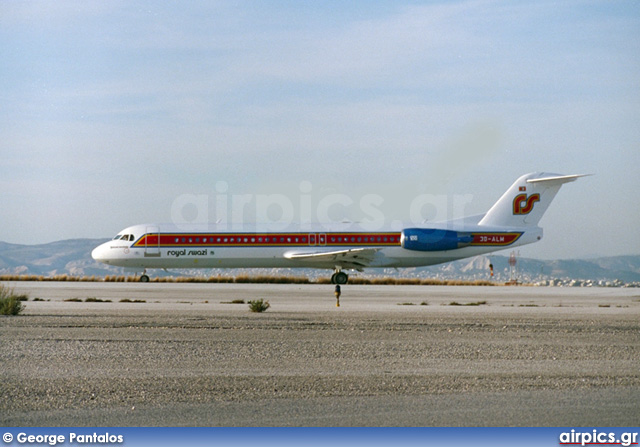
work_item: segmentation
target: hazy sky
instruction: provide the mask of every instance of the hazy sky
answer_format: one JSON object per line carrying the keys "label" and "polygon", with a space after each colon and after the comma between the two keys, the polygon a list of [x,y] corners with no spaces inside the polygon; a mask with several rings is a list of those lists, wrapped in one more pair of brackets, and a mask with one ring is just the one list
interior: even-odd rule
{"label": "hazy sky", "polygon": [[[564,186],[540,224],[546,229],[544,241],[520,249],[522,257],[557,258],[640,253],[640,3],[627,1],[303,2],[261,2],[51,1],[0,2],[0,241],[31,244],[80,237],[109,237],[133,223],[175,221],[176,208],[184,220],[230,218],[234,200],[246,219],[259,217],[258,196],[291,200],[295,218],[315,215],[320,202],[336,199],[329,217],[357,219],[370,213],[360,207],[364,197],[387,222],[410,219],[411,203],[429,193],[434,201],[419,211],[426,220],[485,212],[521,174],[536,171],[597,174]],[[267,218],[289,217],[284,209],[269,205]]]}

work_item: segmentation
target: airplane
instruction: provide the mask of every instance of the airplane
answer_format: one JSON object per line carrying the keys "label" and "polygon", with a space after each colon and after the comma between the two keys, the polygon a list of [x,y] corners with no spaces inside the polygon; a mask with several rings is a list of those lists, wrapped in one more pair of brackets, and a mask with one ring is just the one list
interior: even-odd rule
{"label": "airplane", "polygon": [[398,268],[434,265],[536,242],[542,239],[543,231],[537,224],[562,185],[589,174],[566,175],[542,173],[530,173],[520,177],[486,213],[424,226],[410,226],[401,230],[371,231],[354,230],[347,226],[319,227],[312,231],[297,229],[275,232],[257,226],[239,231],[222,230],[218,224],[209,224],[206,231],[184,231],[184,227],[170,224],[144,224],[131,226],[122,230],[111,240],[96,247],[92,252],[93,259],[109,265],[142,269],[141,282],[149,282],[146,269],[159,268],[308,268],[332,269],[331,284],[344,284],[348,283],[348,275],[344,270],[362,271],[366,268],[394,267]]}

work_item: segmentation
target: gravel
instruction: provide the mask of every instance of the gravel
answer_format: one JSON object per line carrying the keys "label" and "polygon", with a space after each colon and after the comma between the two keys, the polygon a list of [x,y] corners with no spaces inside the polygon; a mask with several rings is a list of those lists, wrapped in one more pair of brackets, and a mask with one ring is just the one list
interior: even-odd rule
{"label": "gravel", "polygon": [[[345,294],[338,309],[319,286],[292,287],[268,285],[272,308],[264,314],[250,314],[246,305],[222,304],[238,285],[227,285],[215,295],[197,296],[189,286],[171,287],[146,293],[147,303],[65,303],[55,288],[52,301],[27,302],[26,315],[0,318],[0,392],[0,424],[9,425],[496,425],[545,425],[602,425],[602,409],[609,411],[609,425],[633,425],[640,416],[639,327],[640,301],[630,293],[598,295],[578,289],[562,297],[565,309],[555,308],[545,289],[511,289],[486,287],[466,288],[460,298],[488,300],[484,306],[448,306],[452,290],[434,289],[427,306],[397,306],[428,290],[389,286],[369,289],[352,285],[359,293]],[[110,284],[98,284],[91,294],[100,298],[115,297]],[[46,286],[37,285],[36,293],[46,297]],[[605,298],[611,307],[598,307]],[[568,404],[572,411],[556,411]],[[71,285],[67,296],[77,292]],[[305,307],[314,296],[317,300]]]}

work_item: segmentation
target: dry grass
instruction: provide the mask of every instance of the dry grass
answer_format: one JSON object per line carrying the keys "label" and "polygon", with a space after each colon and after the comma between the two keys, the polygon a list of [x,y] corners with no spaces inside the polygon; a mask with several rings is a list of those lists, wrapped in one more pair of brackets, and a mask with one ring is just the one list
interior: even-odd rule
{"label": "dry grass", "polygon": [[[409,278],[395,278],[391,277],[373,278],[362,278],[357,277],[349,279],[349,284],[360,285],[406,285],[449,286],[496,286],[498,283],[486,280],[475,280],[471,281],[467,280],[449,280],[431,279]],[[329,279],[322,278],[316,281],[318,283],[324,284],[331,283]]]}
{"label": "dry grass", "polygon": [[283,284],[307,284],[311,281],[306,277],[284,276],[269,276],[265,275],[257,276],[240,275],[235,278],[235,283],[260,283]]}
{"label": "dry grass", "polygon": [[[306,277],[299,276],[239,275],[235,277],[218,275],[207,277],[154,277],[149,282],[164,283],[252,283],[275,284],[330,284],[330,278],[322,277],[313,281]],[[369,278],[353,277],[349,279],[349,285],[426,285],[449,286],[494,286],[502,284],[487,280],[451,280],[408,278],[395,278],[389,277]],[[139,282],[139,276],[109,275],[104,277],[96,276],[75,276],[63,274],[50,276],[36,275],[0,275],[0,281],[25,281],[90,282]]]}

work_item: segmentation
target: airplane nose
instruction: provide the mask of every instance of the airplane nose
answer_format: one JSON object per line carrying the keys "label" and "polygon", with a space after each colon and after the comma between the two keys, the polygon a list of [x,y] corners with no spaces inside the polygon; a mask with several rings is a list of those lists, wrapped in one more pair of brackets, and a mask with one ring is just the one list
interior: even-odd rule
{"label": "airplane nose", "polygon": [[91,255],[94,260],[102,262],[105,262],[106,258],[106,249],[105,244],[102,244],[92,250]]}

